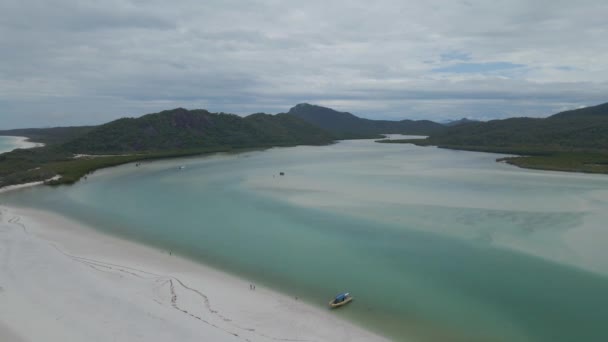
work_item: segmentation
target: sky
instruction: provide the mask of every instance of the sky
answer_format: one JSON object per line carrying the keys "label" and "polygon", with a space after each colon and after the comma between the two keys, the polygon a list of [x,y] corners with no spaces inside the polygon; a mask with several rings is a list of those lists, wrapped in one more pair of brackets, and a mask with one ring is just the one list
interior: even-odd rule
{"label": "sky", "polygon": [[426,119],[441,121],[465,117],[484,120],[517,116],[543,117],[564,110],[608,102],[608,0],[483,0],[370,1],[210,0],[161,1],[157,0],[0,0],[0,129],[92,124],[180,107],[246,115],[257,112],[280,113],[303,101],[374,119]]}

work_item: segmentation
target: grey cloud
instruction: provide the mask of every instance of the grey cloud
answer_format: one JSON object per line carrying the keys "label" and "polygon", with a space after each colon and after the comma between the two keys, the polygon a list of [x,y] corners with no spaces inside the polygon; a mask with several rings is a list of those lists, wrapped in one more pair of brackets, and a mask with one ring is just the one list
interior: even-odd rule
{"label": "grey cloud", "polygon": [[[584,0],[580,2],[515,0],[507,2],[470,1],[458,2],[350,1],[330,2],[313,0],[299,3],[271,0],[243,1],[167,1],[111,0],[104,2],[67,0],[47,1],[25,0],[4,0],[0,19],[0,128],[64,124],[98,123],[127,115],[131,116],[179,106],[245,114],[261,111],[282,112],[298,102],[315,102],[373,118],[413,118],[504,117],[514,115],[546,116],[554,111],[608,101],[608,40],[608,28],[604,23],[608,8],[604,1]],[[477,65],[526,65],[497,73],[486,70],[463,73],[445,72],[458,63]]]}
{"label": "grey cloud", "polygon": [[174,23],[164,18],[160,13],[156,14],[131,5],[127,2],[106,1],[102,2],[96,1],[79,1],[57,0],[53,1],[35,0],[22,1],[16,0],[5,0],[3,4],[3,14],[0,19],[0,24],[6,28],[14,28],[25,31],[49,31],[60,30],[74,32],[107,29],[114,30],[132,28],[157,29],[163,29],[175,27]]}

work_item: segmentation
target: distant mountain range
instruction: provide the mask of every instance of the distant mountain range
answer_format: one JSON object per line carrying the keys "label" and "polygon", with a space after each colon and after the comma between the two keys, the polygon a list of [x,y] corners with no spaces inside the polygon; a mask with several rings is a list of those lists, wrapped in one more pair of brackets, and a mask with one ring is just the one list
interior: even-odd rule
{"label": "distant mountain range", "polygon": [[331,133],[339,139],[358,138],[369,138],[377,136],[381,134],[396,134],[427,135],[439,132],[445,129],[444,125],[428,120],[421,120],[417,121],[411,120],[392,121],[384,120],[373,120],[361,118],[347,112],[340,112],[329,108],[303,103],[297,105],[289,110],[288,114],[295,116],[308,122],[324,129]]}
{"label": "distant mountain range", "polygon": [[483,122],[471,120],[465,118],[441,124],[426,120],[406,120],[396,121],[363,119],[347,112],[341,112],[325,107],[303,103],[293,107],[286,113],[274,115],[259,113],[244,117],[223,113],[211,113],[205,110],[188,110],[181,108],[150,114],[137,118],[123,118],[98,126],[62,127],[35,129],[20,129],[0,131],[0,135],[20,135],[46,144],[63,146],[65,150],[77,153],[125,153],[136,151],[174,150],[207,147],[229,146],[233,148],[306,144],[326,144],[336,139],[357,138],[372,138],[384,133],[393,134],[430,135],[419,144],[443,146],[453,148],[501,151],[533,151],[608,151],[608,103],[559,113],[546,118],[513,118]]}
{"label": "distant mountain range", "polygon": [[225,113],[212,113],[205,110],[188,110],[180,108],[149,114],[136,118],[123,118],[98,126],[65,127],[20,129],[0,131],[0,135],[26,136],[32,140],[52,145],[62,145],[66,151],[85,154],[108,154],[127,153],[137,151],[150,151],[173,150],[223,146],[232,148],[308,144],[326,144],[338,139],[361,138],[378,138],[382,133],[393,134],[427,135],[445,130],[445,125],[426,120],[406,120],[396,121],[363,119],[346,112],[339,112],[329,108],[303,103],[295,106],[286,113],[274,115],[258,113],[244,117]]}
{"label": "distant mountain range", "polygon": [[425,146],[429,145],[452,149],[513,154],[520,156],[514,157],[503,157],[498,160],[525,168],[547,170],[584,172],[593,173],[608,173],[608,103],[600,105],[562,112],[546,118],[514,118],[484,122],[467,123],[449,127],[423,140],[392,140],[386,139],[378,142],[391,143],[409,143]]}
{"label": "distant mountain range", "polygon": [[[98,126],[62,127],[0,131],[0,135],[26,136],[34,141],[46,143],[45,147],[30,149],[19,149],[0,155],[0,186],[47,180],[58,175],[59,179],[52,180],[49,184],[70,184],[99,168],[152,159],[185,156],[242,149],[281,146],[330,144],[337,139],[352,138],[376,138],[382,133],[426,134],[445,128],[441,125],[428,121],[382,121],[362,119],[351,114],[338,112],[328,108],[301,103],[288,112],[275,115],[258,113],[243,117],[237,115],[179,108],[145,115],[137,118],[123,118]],[[75,154],[82,154],[83,158],[75,158]]]}
{"label": "distant mountain range", "polygon": [[513,118],[483,122],[474,122],[451,127],[431,135],[424,143],[431,145],[448,146],[452,148],[463,148],[470,149],[478,147],[485,150],[493,149],[497,151],[508,149],[514,151],[520,150],[525,151],[608,151],[608,103],[600,105],[562,112],[546,118]]}
{"label": "distant mountain range", "polygon": [[[337,139],[356,138],[372,138],[384,133],[397,133],[413,135],[430,135],[426,140],[381,140],[387,143],[412,143],[420,145],[434,145],[445,148],[525,155],[535,157],[505,158],[507,162],[524,167],[557,170],[608,173],[608,103],[600,105],[559,113],[544,119],[532,118],[514,118],[481,122],[463,119],[445,125],[425,120],[415,121],[411,120],[393,121],[363,119],[349,113],[309,104],[298,104],[286,113],[274,115],[259,113],[243,117],[237,115],[179,108],[132,118],[122,118],[99,126],[65,127],[0,131],[0,135],[16,135],[29,137],[33,141],[46,143],[46,147],[8,152],[0,155],[0,186],[44,180],[59,174],[62,178],[52,183],[73,183],[88,173],[100,168],[149,159],[173,157],[239,149],[281,146],[329,144]],[[99,156],[74,159],[74,154],[95,155]]]}

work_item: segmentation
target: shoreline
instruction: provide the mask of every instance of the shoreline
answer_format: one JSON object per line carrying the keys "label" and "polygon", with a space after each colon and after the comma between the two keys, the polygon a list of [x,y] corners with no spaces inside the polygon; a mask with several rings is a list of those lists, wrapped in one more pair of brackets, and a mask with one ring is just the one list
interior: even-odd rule
{"label": "shoreline", "polygon": [[[31,141],[30,138],[21,136],[12,136],[13,139],[14,137],[16,147],[12,150],[17,149],[25,149],[41,147],[45,146],[45,144],[44,143],[36,142]],[[11,151],[6,151],[9,152]]]}
{"label": "shoreline", "polygon": [[[67,185],[75,183],[90,173],[102,169],[131,163],[157,160],[192,157],[208,155],[219,153],[238,153],[256,150],[263,150],[271,148],[277,148],[301,146],[324,146],[322,145],[263,145],[255,147],[239,147],[225,146],[205,147],[173,151],[172,150],[156,151],[149,151],[144,153],[128,154],[106,155],[75,155],[66,151],[62,152],[68,154],[61,158],[38,162],[34,162],[22,157],[16,159],[28,165],[25,170],[17,168],[9,169],[13,176],[23,176],[32,170],[43,169],[46,177],[51,174],[62,177],[47,183],[50,185]],[[25,175],[28,180],[36,179],[39,181],[45,181],[42,176],[30,175]],[[17,185],[23,184],[12,180],[2,186]],[[14,153],[14,149],[13,151],[3,153]],[[335,142],[323,145],[331,145]]]}
{"label": "shoreline", "polygon": [[[102,233],[81,223],[52,212],[26,208],[0,206],[0,250],[6,250],[8,256],[4,264],[0,264],[0,336],[16,336],[25,341],[45,340],[50,341],[79,340],[111,340],[130,341],[134,340],[161,341],[171,340],[256,341],[284,340],[299,341],[388,341],[386,339],[333,315],[330,310],[324,310],[261,286],[254,290],[249,289],[249,281],[162,250]],[[31,329],[30,321],[35,321],[39,329]]]}
{"label": "shoreline", "polygon": [[32,186],[46,185],[48,181],[49,182],[58,180],[62,177],[58,175],[51,178],[42,181],[38,181],[25,183],[10,185],[0,187],[0,194],[25,188],[34,187]]}
{"label": "shoreline", "polygon": [[[579,151],[575,152],[543,151],[521,151],[516,148],[500,148],[469,146],[439,145],[421,142],[414,139],[382,139],[374,141],[377,143],[398,144],[412,144],[421,147],[433,147],[455,151],[476,152],[496,154],[500,154],[505,156],[496,159],[496,162],[503,163],[523,169],[534,170],[589,174],[608,174],[608,154],[596,152],[587,152]],[[569,156],[565,159],[562,157]]]}

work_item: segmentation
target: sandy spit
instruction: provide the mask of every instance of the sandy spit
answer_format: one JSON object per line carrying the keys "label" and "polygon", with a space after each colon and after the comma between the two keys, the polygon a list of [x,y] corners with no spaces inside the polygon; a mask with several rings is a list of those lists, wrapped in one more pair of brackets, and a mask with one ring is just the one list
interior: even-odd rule
{"label": "sandy spit", "polygon": [[45,145],[43,143],[33,142],[28,139],[30,138],[24,137],[13,137],[15,140],[15,145],[16,145],[15,149],[26,149],[30,148],[41,147]]}

